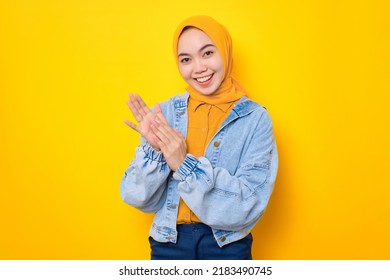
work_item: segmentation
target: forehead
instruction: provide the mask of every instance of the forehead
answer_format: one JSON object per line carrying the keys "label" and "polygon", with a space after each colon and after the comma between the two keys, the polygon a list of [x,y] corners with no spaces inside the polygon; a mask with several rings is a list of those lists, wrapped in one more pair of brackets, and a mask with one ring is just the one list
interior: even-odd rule
{"label": "forehead", "polygon": [[185,29],[181,34],[178,41],[178,53],[185,52],[195,52],[197,51],[205,45],[210,44],[214,44],[210,37],[204,32],[202,30],[192,27],[188,27],[190,28]]}

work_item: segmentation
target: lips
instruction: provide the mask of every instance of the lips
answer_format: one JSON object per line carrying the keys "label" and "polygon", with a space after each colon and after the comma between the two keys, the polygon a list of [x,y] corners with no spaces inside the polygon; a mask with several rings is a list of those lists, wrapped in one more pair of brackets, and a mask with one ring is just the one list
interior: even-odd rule
{"label": "lips", "polygon": [[201,83],[205,83],[210,80],[213,76],[213,74],[210,75],[198,78],[195,78],[195,79],[197,82],[203,84]]}

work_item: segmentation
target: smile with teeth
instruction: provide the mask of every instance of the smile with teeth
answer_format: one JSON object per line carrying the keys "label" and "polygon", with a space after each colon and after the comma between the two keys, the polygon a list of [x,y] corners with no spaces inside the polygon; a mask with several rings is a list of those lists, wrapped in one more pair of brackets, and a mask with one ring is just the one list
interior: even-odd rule
{"label": "smile with teeth", "polygon": [[194,79],[201,83],[203,83],[211,79],[213,75],[212,73],[211,75],[199,78],[196,78]]}

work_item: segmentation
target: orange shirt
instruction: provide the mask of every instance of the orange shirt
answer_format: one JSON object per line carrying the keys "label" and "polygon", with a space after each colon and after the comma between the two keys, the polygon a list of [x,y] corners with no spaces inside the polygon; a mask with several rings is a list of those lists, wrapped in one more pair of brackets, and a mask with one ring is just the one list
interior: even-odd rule
{"label": "orange shirt", "polygon": [[[187,152],[196,157],[204,156],[206,148],[211,139],[216,133],[218,129],[230,112],[237,100],[219,104],[212,105],[192,98],[190,96],[188,103],[188,127],[186,143],[187,145]],[[182,199],[180,199],[177,222],[179,224],[188,223],[201,222]],[[214,145],[219,145],[219,143],[214,143]]]}

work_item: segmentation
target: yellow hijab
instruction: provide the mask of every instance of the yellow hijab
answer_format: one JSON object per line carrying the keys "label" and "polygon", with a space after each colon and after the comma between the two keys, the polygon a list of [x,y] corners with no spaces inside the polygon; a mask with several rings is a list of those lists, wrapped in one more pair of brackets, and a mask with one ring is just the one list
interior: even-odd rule
{"label": "yellow hijab", "polygon": [[206,33],[211,39],[220,53],[224,64],[224,74],[222,82],[220,86],[214,94],[207,96],[202,94],[190,86],[186,88],[189,92],[191,97],[200,101],[211,104],[218,104],[232,102],[237,100],[246,94],[246,93],[240,84],[232,76],[233,59],[232,54],[232,40],[226,28],[210,17],[206,16],[194,16],[185,20],[179,25],[174,34],[173,47],[176,62],[178,65],[178,41],[182,32],[185,27],[195,27]]}

